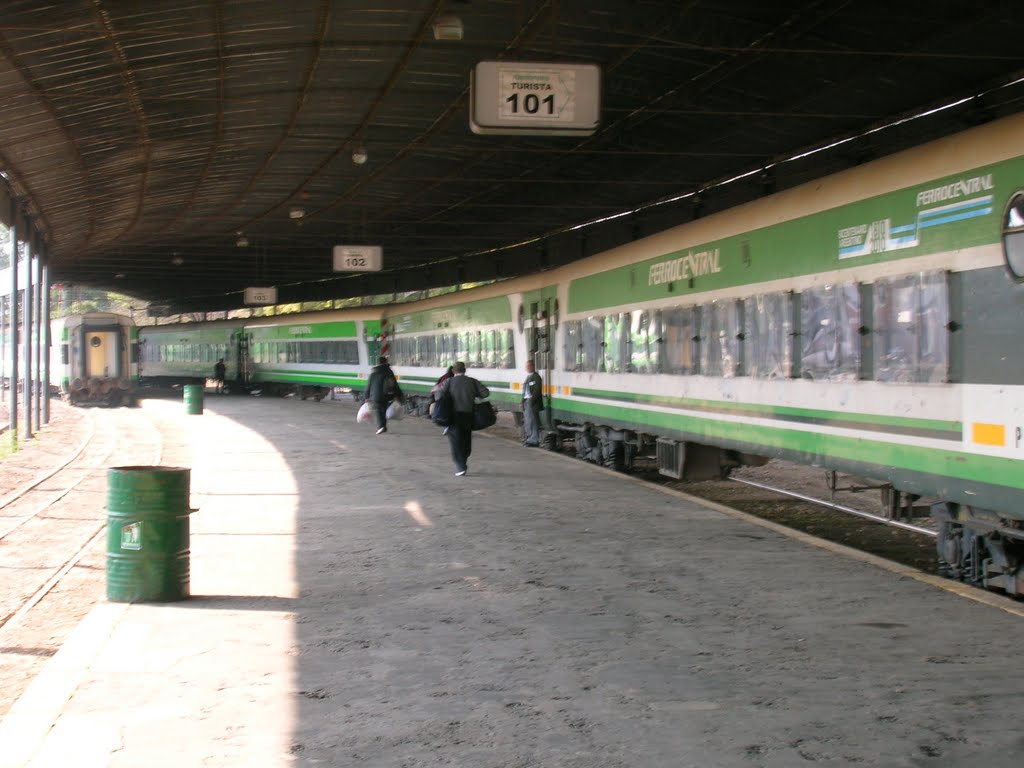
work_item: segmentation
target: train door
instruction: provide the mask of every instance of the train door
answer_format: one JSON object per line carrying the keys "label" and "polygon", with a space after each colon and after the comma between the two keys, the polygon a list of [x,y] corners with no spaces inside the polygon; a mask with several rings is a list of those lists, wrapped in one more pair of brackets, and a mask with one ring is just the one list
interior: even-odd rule
{"label": "train door", "polygon": [[545,408],[542,415],[542,424],[547,428],[551,429],[551,394],[553,390],[552,381],[555,365],[555,334],[557,326],[558,303],[552,288],[550,294],[546,288],[537,301],[529,300],[529,318],[526,330],[526,342],[528,358],[534,361],[535,367],[543,379]]}
{"label": "train door", "polygon": [[[237,340],[234,362],[230,360],[226,361],[230,366],[231,361],[235,363],[234,380],[238,381],[243,387],[248,386],[250,379],[249,373],[250,367],[250,335],[242,331],[233,332],[233,340]],[[232,381],[231,373],[232,372],[229,367],[227,378]]]}
{"label": "train door", "polygon": [[119,329],[97,328],[82,327],[82,362],[81,377],[85,379],[94,378],[116,378],[120,376],[121,366],[121,341]]}

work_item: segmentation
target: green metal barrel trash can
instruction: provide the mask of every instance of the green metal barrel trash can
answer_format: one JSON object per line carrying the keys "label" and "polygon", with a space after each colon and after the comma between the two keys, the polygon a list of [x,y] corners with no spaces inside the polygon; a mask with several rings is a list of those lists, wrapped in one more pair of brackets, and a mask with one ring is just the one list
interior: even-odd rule
{"label": "green metal barrel trash can", "polygon": [[131,466],[108,469],[107,598],[113,602],[173,602],[189,597],[190,579],[190,529],[189,516],[190,470],[185,468],[150,466]]}
{"label": "green metal barrel trash can", "polygon": [[203,397],[204,391],[202,385],[194,384],[184,386],[184,401],[186,414],[191,415],[201,415],[203,412]]}

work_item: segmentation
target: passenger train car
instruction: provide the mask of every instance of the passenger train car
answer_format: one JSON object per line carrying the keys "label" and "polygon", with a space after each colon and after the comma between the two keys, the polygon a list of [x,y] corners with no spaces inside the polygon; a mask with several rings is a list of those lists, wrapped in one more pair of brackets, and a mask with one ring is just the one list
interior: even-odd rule
{"label": "passenger train car", "polygon": [[59,387],[62,396],[74,405],[99,405],[114,406],[135,404],[135,382],[137,378],[136,344],[137,340],[137,328],[131,318],[123,315],[97,312],[64,317],[51,321],[50,378],[51,386]]}
{"label": "passenger train car", "polygon": [[[307,359],[301,346],[272,347],[251,364],[263,381],[345,381],[358,387],[379,350],[389,355],[406,393],[422,398],[451,361],[463,358],[501,407],[518,410],[524,360],[533,358],[546,383],[546,444],[619,469],[628,468],[638,452],[654,452],[662,473],[691,481],[724,476],[735,467],[776,457],[878,480],[905,494],[942,499],[931,511],[940,522],[939,552],[953,577],[1024,594],[1024,353],[1024,115],[1017,115],[715,214],[542,274],[378,311],[379,329],[362,315],[354,328],[359,363]],[[298,327],[317,328],[317,317],[289,315],[243,331],[242,338],[280,343]]]}

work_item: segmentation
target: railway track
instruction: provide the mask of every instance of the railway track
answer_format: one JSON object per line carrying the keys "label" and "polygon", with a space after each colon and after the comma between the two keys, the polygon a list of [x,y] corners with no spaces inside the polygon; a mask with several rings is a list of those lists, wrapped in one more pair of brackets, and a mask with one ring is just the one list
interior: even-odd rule
{"label": "railway track", "polygon": [[22,575],[17,579],[7,579],[0,589],[0,629],[22,616],[46,595],[95,542],[105,529],[105,496],[106,470],[113,466],[144,463],[158,464],[162,453],[162,437],[153,422],[122,409],[86,411],[90,427],[80,445],[59,464],[0,500],[0,564]]}

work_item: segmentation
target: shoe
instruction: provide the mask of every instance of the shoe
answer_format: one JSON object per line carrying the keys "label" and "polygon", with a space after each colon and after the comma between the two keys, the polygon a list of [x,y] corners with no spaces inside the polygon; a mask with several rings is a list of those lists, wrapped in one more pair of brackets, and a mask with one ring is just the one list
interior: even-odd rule
{"label": "shoe", "polygon": [[466,475],[467,471],[468,470],[463,470],[455,472],[455,476],[462,476]]}
{"label": "shoe", "polygon": [[376,432],[377,436],[387,431],[386,427],[380,427]]}
{"label": "shoe", "polygon": [[442,435],[447,435],[449,431],[449,427],[445,427],[443,430]]}

